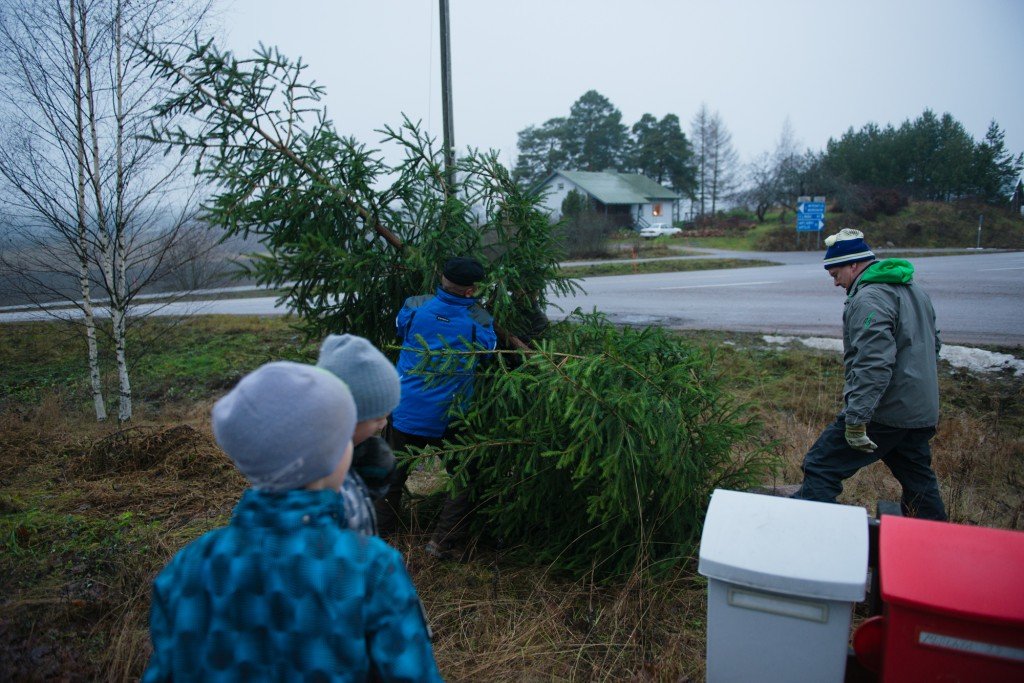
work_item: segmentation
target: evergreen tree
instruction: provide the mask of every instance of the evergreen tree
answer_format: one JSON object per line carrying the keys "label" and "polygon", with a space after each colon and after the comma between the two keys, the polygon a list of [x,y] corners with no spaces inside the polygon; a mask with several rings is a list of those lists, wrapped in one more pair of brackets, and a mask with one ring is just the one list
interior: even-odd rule
{"label": "evergreen tree", "polygon": [[993,120],[989,125],[984,139],[976,148],[972,166],[973,176],[978,196],[988,203],[999,204],[1008,200],[1013,193],[1024,165],[1024,154],[1019,154],[1015,157],[1005,148],[1004,133]]}
{"label": "evergreen tree", "polygon": [[634,171],[638,172],[688,195],[692,195],[696,186],[696,173],[693,160],[693,152],[690,143],[681,129],[679,119],[675,114],[668,114],[659,121],[652,115],[645,113],[632,128],[632,148],[630,165]]}
{"label": "evergreen tree", "polygon": [[624,163],[628,146],[627,128],[621,123],[622,113],[613,106],[609,100],[595,90],[589,90],[572,105],[566,125],[563,147],[567,165],[574,170],[597,171],[620,168]]}
{"label": "evergreen tree", "polygon": [[[906,183],[911,195],[925,199],[943,199],[934,194],[937,155],[941,142],[941,126],[938,118],[931,109],[926,109],[919,118],[912,123],[905,121],[900,132],[905,139],[904,146],[908,153],[906,157]],[[876,156],[879,150],[872,150]]]}
{"label": "evergreen tree", "polygon": [[710,352],[692,347],[662,328],[633,329],[614,326],[598,314],[584,315],[577,310],[570,325],[562,325],[511,371],[502,361],[477,383],[477,400],[459,423],[467,437],[460,438],[464,477],[469,470],[478,473],[463,481],[475,491],[479,526],[514,546],[521,545],[530,559],[550,562],[577,575],[590,573],[604,579],[631,572],[668,570],[689,561],[699,537],[707,502],[715,488],[746,489],[767,478],[777,465],[751,412],[724,393]]}
{"label": "evergreen tree", "polygon": [[564,141],[567,121],[564,117],[550,119],[540,127],[530,126],[518,133],[518,154],[513,175],[517,182],[528,188],[535,186],[553,172],[566,167],[566,154],[564,150]]}
{"label": "evergreen tree", "polygon": [[638,172],[691,196],[697,187],[693,148],[681,129],[678,116],[669,113],[660,120],[650,114],[644,114],[630,131],[622,123],[622,114],[602,94],[592,90],[585,93],[572,105],[569,116],[550,119],[540,127],[529,126],[518,133],[518,155],[514,175],[523,186],[532,187],[557,169],[593,171],[617,170]]}
{"label": "evergreen tree", "polygon": [[[285,300],[309,336],[351,331],[385,347],[394,337],[393,317],[405,297],[434,290],[442,261],[453,254],[476,255],[488,265],[481,289],[499,327],[528,329],[548,294],[572,292],[574,285],[559,274],[555,235],[534,194],[522,190],[492,154],[470,153],[458,161],[457,186],[449,186],[439,149],[408,119],[399,129],[383,128],[386,139],[406,149],[406,160],[392,168],[355,140],[338,135],[322,112],[308,109],[322,96],[322,88],[302,82],[302,66],[267,48],[243,62],[209,44],[200,45],[180,64],[160,50],[149,53],[155,71],[176,83],[176,93],[160,107],[160,114],[190,113],[197,118],[193,126],[155,128],[151,136],[181,150],[200,149],[196,172],[212,181],[217,193],[206,207],[209,221],[232,235],[255,235],[265,250],[250,267],[260,283],[286,288]],[[481,476],[472,478],[482,514],[505,539],[530,543],[530,560],[561,558],[559,565],[578,573],[592,571],[606,577],[636,568],[645,572],[679,565],[691,556],[710,492],[716,486],[745,487],[762,480],[773,466],[755,423],[722,392],[708,353],[687,347],[665,330],[620,330],[595,316],[578,319],[550,340],[491,354],[497,358],[479,378],[475,399],[455,423],[462,435],[447,450],[465,452],[461,462],[480,466]],[[447,373],[464,366],[467,352],[445,349],[424,356],[421,369]]]}
{"label": "evergreen tree", "polygon": [[681,122],[676,114],[666,114],[658,124],[658,128],[662,142],[662,167],[672,188],[687,195],[692,197],[696,187],[696,172],[694,166],[694,156],[692,146],[681,128]]}
{"label": "evergreen tree", "polygon": [[591,202],[585,194],[575,189],[568,192],[561,205],[561,215],[568,219],[575,218],[585,213],[591,209]]}
{"label": "evergreen tree", "polygon": [[948,113],[938,116],[927,108],[918,118],[905,121],[897,128],[869,123],[856,132],[851,128],[838,140],[829,139],[819,170],[839,183],[841,194],[850,192],[847,188],[861,188],[857,191],[892,189],[917,199],[943,201],[974,197],[996,203],[1004,201],[1011,191],[1022,165],[1022,155],[1015,157],[1005,149],[1002,132],[993,120],[983,141],[976,143],[958,121]]}
{"label": "evergreen tree", "polygon": [[457,161],[457,186],[449,187],[440,149],[408,119],[398,128],[384,127],[385,140],[405,150],[405,160],[392,168],[354,139],[338,135],[322,111],[310,108],[323,96],[323,87],[302,82],[303,63],[291,61],[272,48],[261,48],[252,59],[240,60],[208,43],[199,45],[179,64],[160,49],[149,53],[155,71],[177,85],[175,94],[159,108],[162,115],[187,113],[197,117],[193,126],[155,128],[152,136],[182,150],[201,150],[195,171],[210,180],[217,191],[205,207],[208,222],[223,229],[226,235],[256,236],[265,251],[253,257],[248,269],[258,283],[286,290],[282,298],[298,319],[298,326],[312,338],[339,331],[360,334],[383,348],[394,339],[394,315],[408,296],[435,290],[443,261],[454,255],[474,255],[487,265],[488,280],[481,286],[500,329],[518,329],[551,292],[573,291],[576,285],[558,274],[558,254],[546,215],[538,206],[539,199],[518,186],[493,154],[471,152]]}
{"label": "evergreen tree", "polygon": [[630,167],[636,172],[647,176],[660,183],[667,179],[662,177],[662,171],[660,167],[659,150],[661,139],[657,118],[651,114],[646,113],[631,127],[632,139],[630,158]]}

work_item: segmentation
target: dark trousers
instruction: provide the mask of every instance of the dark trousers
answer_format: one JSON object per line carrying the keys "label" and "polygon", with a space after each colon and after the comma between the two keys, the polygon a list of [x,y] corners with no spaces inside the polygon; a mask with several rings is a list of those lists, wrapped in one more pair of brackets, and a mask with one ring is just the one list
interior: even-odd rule
{"label": "dark trousers", "polygon": [[805,456],[803,463],[804,479],[800,489],[791,497],[833,503],[842,491],[842,482],[864,467],[880,459],[885,464],[902,486],[901,506],[905,516],[944,521],[948,518],[939,492],[937,479],[931,467],[931,454],[929,442],[936,432],[934,427],[912,429],[891,427],[872,422],[867,425],[867,434],[879,447],[871,454],[851,448],[845,438],[845,420],[841,416],[825,429]]}
{"label": "dark trousers", "polygon": [[[472,508],[469,489],[464,488],[446,496],[430,539],[443,546],[449,546],[461,540],[465,534],[465,523]],[[409,475],[410,466],[409,462],[400,460],[391,478],[388,493],[375,504],[381,536],[387,536],[397,531],[402,492]],[[407,452],[409,446],[420,448],[430,446],[443,447],[443,442],[455,435],[449,431],[440,437],[427,437],[405,433],[390,426],[386,435],[390,446],[395,453]],[[445,459],[445,468],[449,475],[453,477],[458,461],[450,457]]]}

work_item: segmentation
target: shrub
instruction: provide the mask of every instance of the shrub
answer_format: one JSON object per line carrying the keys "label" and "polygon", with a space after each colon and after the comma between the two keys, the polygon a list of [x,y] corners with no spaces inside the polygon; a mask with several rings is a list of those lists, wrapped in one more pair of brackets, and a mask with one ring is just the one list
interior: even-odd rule
{"label": "shrub", "polygon": [[608,251],[608,243],[609,237],[616,229],[616,222],[608,217],[599,214],[591,210],[585,210],[573,215],[566,215],[558,225],[556,241],[565,257],[570,259],[607,256]]}
{"label": "shrub", "polygon": [[[828,228],[821,237],[816,237],[813,232],[798,234],[792,224],[787,224],[773,227],[759,236],[755,244],[756,249],[762,251],[823,251],[824,247],[820,244],[823,237],[835,231]],[[842,227],[853,227],[845,222]]]}
{"label": "shrub", "polygon": [[906,196],[894,189],[859,186],[852,186],[842,193],[835,205],[839,212],[847,211],[867,220],[873,220],[879,216],[893,216],[908,205],[908,200]]}
{"label": "shrub", "polygon": [[[472,410],[459,420],[465,435],[452,447],[463,454],[462,482],[470,478],[479,508],[476,523],[512,544],[523,544],[532,558],[581,575],[592,571],[597,577],[610,577],[637,570],[665,570],[688,559],[699,536],[709,496],[716,487],[746,489],[761,481],[776,467],[767,445],[759,442],[760,426],[724,392],[710,352],[694,348],[660,328],[618,329],[598,314],[584,315],[577,310],[572,324],[563,324],[515,367],[501,359],[479,383]],[[480,469],[473,477],[466,477],[466,470]]]}
{"label": "shrub", "polygon": [[683,225],[687,228],[691,228],[701,231],[720,230],[724,234],[741,234],[757,226],[756,217],[749,212],[742,209],[735,209],[728,212],[719,211],[715,214],[706,214],[698,217],[689,225]]}

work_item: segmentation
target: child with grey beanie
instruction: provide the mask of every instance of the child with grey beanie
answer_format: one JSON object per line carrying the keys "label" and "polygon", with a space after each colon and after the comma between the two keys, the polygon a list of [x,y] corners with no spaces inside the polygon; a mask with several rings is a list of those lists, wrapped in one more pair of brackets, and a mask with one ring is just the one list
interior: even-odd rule
{"label": "child with grey beanie", "polygon": [[149,612],[152,653],[142,678],[145,683],[175,680],[363,680],[440,682],[424,611],[400,553],[378,538],[358,534],[338,522],[346,514],[339,490],[350,466],[357,413],[353,395],[343,381],[319,367],[291,362],[275,362],[260,366],[213,406],[212,427],[216,441],[251,483],[238,502],[228,525],[208,532],[181,549],[154,580]]}
{"label": "child with grey beanie", "polygon": [[263,491],[282,491],[303,488],[334,473],[340,464],[345,464],[339,476],[344,477],[350,463],[349,451],[357,417],[356,407],[349,388],[315,367],[298,363],[283,361],[266,364],[243,378],[233,390],[216,402],[212,411],[212,431],[217,442],[255,489]]}
{"label": "child with grey beanie", "polygon": [[352,466],[340,491],[346,501],[347,523],[351,529],[368,534],[377,534],[376,515],[373,502],[387,494],[390,477],[395,467],[395,458],[386,441],[378,436],[400,399],[400,381],[394,365],[367,339],[353,335],[328,335],[322,344],[317,366],[331,372],[347,384],[352,393],[356,407],[357,419],[353,437],[355,447]]}

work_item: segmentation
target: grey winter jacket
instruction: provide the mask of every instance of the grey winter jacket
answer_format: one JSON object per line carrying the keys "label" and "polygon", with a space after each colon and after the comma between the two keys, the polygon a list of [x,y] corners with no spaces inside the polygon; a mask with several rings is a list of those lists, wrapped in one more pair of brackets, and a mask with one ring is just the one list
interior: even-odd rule
{"label": "grey winter jacket", "polygon": [[872,421],[892,427],[905,428],[931,427],[937,425],[939,409],[937,369],[938,354],[941,344],[930,297],[912,281],[914,267],[903,259],[887,259],[873,264],[861,274],[848,293],[843,313],[845,378],[843,415],[848,423],[860,424]]}

